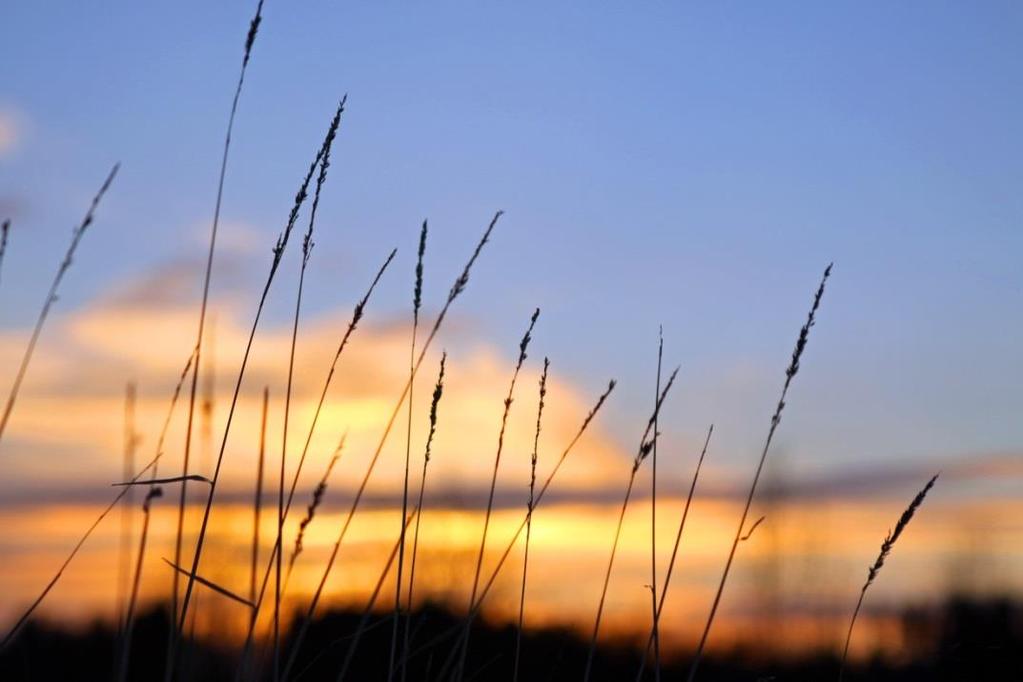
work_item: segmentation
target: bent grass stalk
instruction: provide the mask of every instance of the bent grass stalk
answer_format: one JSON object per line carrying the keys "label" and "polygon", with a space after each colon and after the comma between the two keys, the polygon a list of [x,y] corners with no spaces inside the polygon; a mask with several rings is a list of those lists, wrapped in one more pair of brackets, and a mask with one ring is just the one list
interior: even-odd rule
{"label": "bent grass stalk", "polygon": [[[655,610],[655,625],[659,622],[665,601],[682,536],[700,472],[714,428],[713,424],[711,424],[701,451],[681,517],[664,581]],[[638,673],[635,682],[640,682],[644,674],[647,657],[650,653],[654,636],[652,629],[646,644]],[[654,663],[659,666],[659,659]]]}
{"label": "bent grass stalk", "polygon": [[650,454],[657,436],[656,431],[650,436],[656,422],[664,401],[680,369],[676,368],[670,376],[663,390],[657,399],[654,410],[646,426],[633,462],[625,495],[618,519],[611,552],[606,571],[590,644],[583,678],[584,682],[589,680],[591,673],[594,654],[607,592],[625,515],[636,475],[642,463]]}
{"label": "bent grass stalk", "polygon": [[[333,143],[346,100],[342,98],[332,119],[324,140],[308,170],[298,191],[287,224],[279,237],[273,250],[273,259],[254,317],[239,370],[209,491],[204,510],[177,626],[179,632],[184,628],[189,604],[201,557],[213,501],[231,427],[255,335],[267,297],[302,206],[307,198],[307,190],[313,174],[328,147]],[[169,658],[166,678],[172,679],[176,655],[175,638]]]}
{"label": "bent grass stalk", "polygon": [[534,440],[534,445],[531,457],[529,496],[527,507],[526,528],[526,534],[523,563],[518,621],[513,672],[513,681],[517,682],[519,677],[519,670],[527,577],[532,516],[534,503],[536,476],[536,469],[538,457],[538,442],[540,434],[542,414],[545,403],[546,387],[549,365],[549,359],[545,357],[542,373],[539,382],[539,398]]}
{"label": "bent grass stalk", "polygon": [[416,507],[420,512],[417,516],[413,536],[413,542],[410,565],[408,592],[406,604],[407,608],[404,631],[401,665],[401,681],[405,682],[407,675],[407,661],[410,649],[411,614],[413,606],[413,601],[418,549],[419,532],[422,516],[427,469],[430,459],[432,442],[435,435],[438,417],[438,406],[443,393],[443,384],[446,360],[446,351],[441,356],[439,373],[432,397],[429,418],[430,425],[424,452],[424,461]]}
{"label": "bent grass stalk", "polygon": [[[81,240],[94,219],[95,212],[101,200],[109,188],[119,170],[119,164],[115,164],[93,198],[83,220],[72,232],[71,242],[59,266],[43,304],[22,358],[6,403],[3,414],[0,418],[0,441],[2,439],[20,389],[42,330],[53,304],[58,300],[57,292],[64,277],[72,264],[74,255]],[[6,240],[6,227],[3,231],[4,242]]]}
{"label": "bent grass stalk", "polygon": [[881,546],[880,552],[873,565],[869,568],[867,580],[861,589],[849,626],[840,664],[838,680],[842,681],[854,626],[868,589],[874,581],[896,542],[909,523],[926,496],[935,483],[940,474],[936,474],[926,484],[914,498],[900,517],[893,531],[889,531]]}
{"label": "bent grass stalk", "polygon": [[[250,608],[253,606],[252,602],[210,580],[196,574],[194,577],[195,582],[209,588],[233,601]],[[186,575],[193,575],[187,570],[175,564],[169,560],[163,557],[163,561],[176,572]]]}
{"label": "bent grass stalk", "polygon": [[786,378],[774,413],[771,419],[770,426],[731,547],[711,609],[688,675],[688,682],[693,682],[720,602],[727,579],[748,515],[772,440],[779,424],[789,388],[800,367],[800,360],[807,343],[810,330],[815,325],[815,319],[832,267],[830,263],[824,272],[805,323],[801,329],[788,367],[785,373]]}
{"label": "bent grass stalk", "polygon": [[[294,665],[303,639],[313,617],[327,579],[333,567],[342,542],[363,495],[364,491],[410,388],[410,382],[407,381],[390,416],[358,489],[331,553],[298,633],[282,678],[286,680],[289,672]],[[455,281],[441,310],[425,342],[422,347],[411,378],[417,373],[452,304],[465,289],[468,283],[472,267],[478,258],[503,212],[499,211],[493,217],[461,273]]]}
{"label": "bent grass stalk", "polygon": [[[425,252],[427,233],[427,221],[423,220],[419,242],[413,297],[413,321],[411,337],[409,363],[409,388],[406,445],[401,517],[404,521],[407,515],[408,493],[408,484],[410,464],[414,377],[415,350],[423,281],[423,259]],[[392,637],[387,682],[393,680],[398,637],[398,631],[401,609],[401,595],[404,558],[406,525],[403,523],[400,533],[397,574],[395,586],[395,610],[392,631]]]}
{"label": "bent grass stalk", "polygon": [[[502,453],[507,422],[513,400],[514,391],[521,368],[527,356],[527,351],[533,329],[540,313],[540,309],[536,308],[530,320],[529,326],[519,345],[519,353],[517,361],[505,400],[498,440],[484,521],[483,531],[475,568],[473,585],[469,602],[469,612],[476,598],[489,527],[495,493],[497,476]],[[466,631],[463,641],[459,665],[457,670],[456,679],[461,680],[464,674],[464,669],[468,648],[471,625],[467,617],[466,622]]]}
{"label": "bent grass stalk", "polygon": [[[0,643],[0,654],[13,642],[24,625],[58,582],[67,568],[94,531],[126,494],[127,488],[122,489],[92,523],[78,541],[64,561],[39,595],[14,624]],[[195,358],[194,352],[188,359],[175,387],[156,447],[156,455],[131,479],[134,484],[148,471],[154,470],[163,454],[163,444],[185,379]]]}
{"label": "bent grass stalk", "polygon": [[[569,454],[574,448],[596,416],[618,383],[613,379],[609,381],[607,389],[602,393],[583,421],[579,429],[561,453],[555,464],[537,493],[532,507],[536,508]],[[492,588],[503,566],[527,524],[527,519],[524,517],[499,559],[478,597],[467,618],[469,624],[478,615],[489,592]],[[465,637],[466,628],[462,626],[460,636],[443,665],[437,679],[442,679],[447,671],[454,662],[461,646],[461,639]]]}

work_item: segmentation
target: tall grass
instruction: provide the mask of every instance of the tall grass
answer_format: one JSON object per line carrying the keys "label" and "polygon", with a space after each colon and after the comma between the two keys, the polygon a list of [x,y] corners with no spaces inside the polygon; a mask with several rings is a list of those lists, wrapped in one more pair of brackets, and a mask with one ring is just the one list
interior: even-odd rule
{"label": "tall grass", "polygon": [[809,332],[815,323],[815,319],[832,267],[830,263],[824,272],[805,323],[801,329],[793,351],[790,363],[786,370],[784,383],[769,429],[730,550],[700,641],[688,674],[688,681],[693,682],[722,596],[737,547],[741,539],[748,515],[773,437],[780,422],[789,388],[800,367],[800,360],[809,338]]}
{"label": "tall grass", "polygon": [[[221,158],[214,209],[211,226],[209,244],[203,279],[203,285],[194,351],[196,357],[191,379],[182,468],[182,475],[187,476],[189,472],[192,432],[199,370],[201,365],[201,353],[214,256],[233,129],[247,69],[262,17],[263,0],[258,0],[256,11],[250,23],[245,42],[242,62],[230,109]],[[187,498],[187,483],[182,483],[179,493],[177,529],[175,543],[175,563],[181,565],[184,517]],[[173,668],[173,660],[179,629],[173,627],[168,630],[167,663],[165,670],[165,682],[170,682]],[[179,597],[179,580],[176,572],[172,577],[171,622],[177,618]]]}
{"label": "tall grass", "polygon": [[[353,517],[357,510],[366,486],[410,389],[410,382],[407,381],[391,413],[369,463],[338,536],[298,632],[282,678],[287,679],[288,673],[293,667],[303,640],[316,609],[324,587],[335,562],[345,535]],[[446,301],[435,321],[420,352],[410,379],[417,373],[431,344],[442,325],[451,306],[464,291],[468,284],[472,266],[475,264],[502,214],[499,210],[493,217],[461,273],[456,279],[450,290]]]}
{"label": "tall grass", "polygon": [[395,583],[395,610],[392,631],[392,637],[388,673],[388,681],[393,680],[395,668],[395,657],[398,644],[398,632],[401,610],[401,595],[403,584],[402,580],[405,548],[406,519],[408,507],[408,488],[410,465],[415,358],[415,352],[423,283],[423,264],[428,228],[426,219],[422,224],[419,243],[413,295],[413,322],[411,336],[409,364],[409,388],[406,442],[401,514],[402,522],[398,551],[397,577]]}
{"label": "tall grass", "polygon": [[[533,506],[534,510],[539,504],[554,478],[567,458],[584,434],[616,386],[616,380],[612,379],[608,384],[607,388],[598,398],[595,404],[587,414],[578,430],[561,453],[536,495]],[[479,613],[486,598],[495,583],[500,572],[527,524],[527,518],[524,518],[502,553],[474,604],[472,604],[466,620],[469,625]],[[442,666],[437,679],[442,679],[457,659],[467,628],[463,626],[460,636]]]}
{"label": "tall grass", "polygon": [[[299,188],[287,222],[275,245],[270,269],[260,297],[246,344],[229,408],[222,438],[204,510],[178,620],[178,632],[182,630],[186,621],[189,604],[200,562],[213,502],[234,415],[255,336],[268,294],[277,272],[302,206],[307,198],[307,192],[312,176],[328,148],[333,144],[346,100],[342,98],[331,121],[324,139]],[[166,678],[172,680],[176,656],[175,638],[169,653]]]}
{"label": "tall grass", "polygon": [[538,458],[538,444],[541,428],[542,415],[545,404],[546,388],[549,366],[549,359],[545,357],[541,376],[539,382],[539,397],[533,449],[531,457],[529,495],[527,507],[526,530],[518,619],[513,674],[513,681],[517,682],[519,677],[519,668],[521,653],[521,639],[523,628],[530,540],[536,481],[536,470]]}
{"label": "tall grass", "polygon": [[[297,485],[315,429],[322,411],[324,402],[338,363],[342,353],[364,314],[365,307],[382,276],[396,255],[396,249],[391,252],[378,271],[364,295],[354,308],[353,315],[345,332],[342,337],[326,377],[295,472],[293,476],[283,514],[286,522]],[[248,659],[252,649],[257,620],[277,554],[282,548],[281,544],[275,542],[270,555],[255,602],[255,607],[251,615],[242,654],[243,665],[238,668],[236,679],[240,679],[246,669],[244,664]]]}
{"label": "tall grass", "polygon": [[[519,354],[509,386],[508,392],[503,404],[503,411],[490,485],[480,546],[477,557],[469,605],[470,612],[476,599],[483,559],[485,551],[496,486],[497,477],[503,448],[507,422],[513,400],[515,386],[522,366],[526,358],[532,332],[540,313],[540,309],[536,308],[532,316],[528,327],[519,345]],[[466,624],[466,632],[463,638],[460,660],[456,673],[456,679],[461,680],[464,674],[464,668],[471,631],[471,622],[467,617]]]}
{"label": "tall grass", "polygon": [[[101,512],[74,546],[57,571],[38,596],[14,624],[0,643],[0,653],[12,643],[22,628],[60,579],[67,568],[93,532],[126,495],[130,486],[123,486],[116,496]],[[155,468],[163,455],[163,445],[183,384],[195,358],[194,352],[188,359],[174,389],[168,410],[157,443],[154,457],[132,478],[131,482],[136,484],[147,471],[153,470],[155,475]],[[152,480],[148,483],[158,482]]]}
{"label": "tall grass", "polygon": [[413,602],[418,549],[419,533],[423,510],[425,487],[427,470],[431,455],[431,447],[436,431],[438,419],[438,407],[443,394],[443,385],[447,353],[443,352],[441,359],[437,381],[433,392],[429,416],[429,429],[424,450],[423,466],[416,507],[419,511],[415,524],[409,576],[406,606],[407,610],[404,629],[401,680],[405,682],[407,675],[407,662],[410,650],[411,613],[413,608]]}
{"label": "tall grass", "polygon": [[[64,277],[72,264],[75,253],[88,228],[92,224],[97,207],[113,181],[119,169],[119,164],[115,164],[94,196],[83,219],[73,230],[70,244],[57,270],[34,326],[30,339],[21,360],[0,421],[0,441],[2,439],[15,404],[19,391],[43,328],[53,304],[58,300],[57,292]],[[6,228],[2,234],[6,236]]]}
{"label": "tall grass", "polygon": [[[283,542],[284,516],[284,491],[286,468],[288,433],[294,373],[294,363],[305,274],[314,244],[312,240],[316,214],[330,164],[331,145],[326,145],[321,158],[308,226],[302,242],[302,255],[290,346],[283,422],[278,503],[278,518],[276,546],[281,547]],[[279,621],[281,596],[282,560],[283,552],[279,550],[276,555],[275,600],[273,616],[274,638],[273,656],[274,680],[279,679],[280,667],[280,625]]]}
{"label": "tall grass", "polygon": [[665,386],[657,399],[653,413],[647,423],[631,468],[625,495],[619,515],[610,556],[607,567],[590,642],[583,678],[584,682],[588,682],[591,675],[593,660],[607,592],[625,515],[633,487],[636,475],[643,461],[648,457],[652,450],[657,436],[656,431],[651,437],[651,433],[657,420],[664,401],[678,374],[679,368],[675,368],[670,376]]}
{"label": "tall grass", "polygon": [[855,623],[868,589],[874,581],[893,547],[909,523],[940,475],[936,473],[917,494],[899,518],[893,531],[889,531],[881,546],[879,554],[874,563],[868,570],[868,577],[861,590],[850,622],[843,650],[838,676],[839,682],[843,679],[848,652]]}
{"label": "tall grass", "polygon": [[[688,493],[679,524],[671,555],[666,572],[663,586],[656,604],[654,620],[656,626],[659,622],[660,617],[665,602],[682,536],[701,469],[714,428],[713,424],[711,424],[701,451]],[[636,682],[641,682],[645,670],[646,660],[649,655],[653,641],[654,633],[652,628],[645,647],[636,679]],[[660,665],[660,659],[655,657],[655,671]]]}

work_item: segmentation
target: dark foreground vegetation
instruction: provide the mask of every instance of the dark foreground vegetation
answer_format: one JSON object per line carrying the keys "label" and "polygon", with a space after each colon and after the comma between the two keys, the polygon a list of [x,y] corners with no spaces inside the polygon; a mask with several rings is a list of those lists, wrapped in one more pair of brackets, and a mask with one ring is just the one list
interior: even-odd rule
{"label": "dark foreground vegetation", "polygon": [[[1023,604],[1002,599],[980,601],[952,597],[941,608],[908,608],[900,616],[903,637],[909,647],[894,661],[879,655],[863,665],[848,667],[844,678],[854,680],[1002,681],[1023,679]],[[34,622],[27,626],[18,641],[0,656],[0,679],[40,682],[107,678],[115,669],[116,633],[100,622],[77,631],[47,623]],[[791,661],[773,660],[751,644],[726,656],[708,656],[701,667],[707,680],[733,681],[834,679],[840,661],[833,652]],[[520,679],[544,681],[580,678],[587,658],[588,641],[572,631],[551,629],[523,633]],[[363,614],[332,611],[316,621],[309,629],[303,644],[303,663],[294,678],[305,680],[336,680],[350,651]],[[433,606],[413,613],[413,653],[406,679],[433,680],[449,650],[451,634],[457,632],[463,618]],[[510,680],[510,662],[515,646],[516,632],[513,626],[494,626],[481,621],[473,631],[473,646],[466,665],[466,680]],[[134,651],[128,680],[157,680],[163,675],[168,623],[165,608],[145,612],[136,622]],[[357,642],[358,654],[352,657],[346,680],[381,680],[387,678],[392,613],[375,615]],[[234,679],[239,651],[205,641],[188,643],[182,657],[183,677],[198,682]],[[638,670],[639,651],[632,643],[597,648],[590,678],[596,680],[634,680]],[[689,668],[689,657],[673,658],[666,651],[661,677],[679,680]],[[263,679],[270,679],[269,666],[264,665]],[[654,679],[649,668],[644,679]]]}

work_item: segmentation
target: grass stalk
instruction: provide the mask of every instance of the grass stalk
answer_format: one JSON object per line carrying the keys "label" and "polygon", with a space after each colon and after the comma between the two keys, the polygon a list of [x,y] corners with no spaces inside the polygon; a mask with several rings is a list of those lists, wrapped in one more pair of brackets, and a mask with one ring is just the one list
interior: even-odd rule
{"label": "grass stalk", "polygon": [[[255,336],[267,297],[302,206],[306,200],[309,183],[327,148],[333,144],[345,103],[343,97],[333,117],[323,142],[308,170],[298,191],[286,225],[279,237],[273,250],[273,257],[268,275],[264,285],[248,337],[236,381],[212,478],[204,509],[195,549],[178,620],[178,632],[182,630],[186,621],[189,604],[200,562],[213,501],[236,407]],[[172,679],[177,651],[172,647],[167,668],[167,680]]]}
{"label": "grass stalk", "polygon": [[[118,635],[122,636],[131,577],[132,509],[134,498],[134,487],[129,487],[127,493],[121,503],[120,518],[120,534],[118,552],[118,570],[116,588],[117,592],[115,620],[118,626]],[[122,479],[130,478],[134,470],[134,460],[137,437],[135,430],[135,419],[136,389],[134,384],[129,382],[126,386],[124,410],[124,424],[122,466]]]}
{"label": "grass stalk", "polygon": [[[502,453],[507,422],[513,400],[514,391],[521,368],[527,356],[527,351],[533,329],[540,313],[540,309],[536,308],[530,320],[529,326],[520,343],[518,359],[509,385],[509,389],[503,404],[503,411],[491,479],[482,535],[474,573],[473,585],[469,601],[469,612],[476,599],[483,559],[485,551],[496,486],[496,482]],[[464,668],[471,631],[471,625],[467,617],[466,622],[466,631],[462,644],[460,659],[455,678],[460,681],[464,674]]]}
{"label": "grass stalk", "polygon": [[693,682],[712,626],[748,515],[773,437],[780,422],[789,388],[800,367],[800,360],[808,341],[809,333],[815,323],[815,319],[832,267],[830,263],[824,272],[805,323],[801,329],[791,357],[791,361],[785,372],[785,381],[780,395],[748,494],[743,511],[729,553],[715,597],[713,601],[703,633],[688,674],[688,682]]}
{"label": "grass stalk", "polygon": [[903,532],[935,483],[940,474],[935,474],[917,494],[901,515],[893,531],[889,531],[881,546],[880,552],[873,565],[869,568],[867,580],[862,587],[850,622],[841,659],[838,678],[839,682],[843,679],[848,652],[855,623],[868,589],[874,581],[896,542]]}
{"label": "grass stalk", "polygon": [[[330,162],[331,147],[327,144],[322,156],[309,218],[308,227],[303,239],[301,264],[293,322],[289,356],[282,436],[281,463],[279,482],[278,509],[278,522],[276,546],[282,546],[284,522],[284,488],[285,482],[287,445],[294,372],[294,362],[305,274],[314,243],[312,239],[316,214]],[[277,551],[276,556],[275,601],[273,617],[274,631],[273,661],[274,681],[278,680],[280,671],[280,612],[282,577],[282,551]]]}
{"label": "grass stalk", "polygon": [[[182,468],[182,475],[188,475],[189,471],[192,432],[204,329],[208,302],[213,263],[233,128],[248,64],[262,18],[263,0],[258,0],[256,11],[250,23],[246,38],[241,66],[231,105],[221,158],[214,210],[212,219],[209,244],[203,279],[203,288],[194,350],[195,358],[191,379]],[[183,484],[179,492],[178,515],[175,544],[175,563],[180,564],[182,550],[184,515],[187,498],[187,485]],[[174,660],[180,628],[172,627],[168,629],[167,661],[165,667],[165,682],[171,682]],[[180,581],[176,572],[172,581],[171,622],[176,620],[179,608]]]}
{"label": "grass stalk", "polygon": [[[353,517],[357,510],[366,486],[409,391],[409,382],[406,383],[393,409],[352,503],[351,507],[341,528],[337,539],[299,630],[282,679],[287,679],[289,670],[293,667],[303,639],[313,617],[324,587],[335,562],[345,535]],[[461,273],[455,281],[448,295],[447,299],[421,349],[412,374],[412,378],[417,373],[452,304],[466,288],[472,268],[490,237],[503,212],[498,211],[494,216]]]}
{"label": "grass stalk", "polygon": [[[254,605],[248,600],[220,585],[199,575],[194,575],[194,581],[244,606],[251,608]],[[175,564],[164,557],[163,561],[176,572],[188,576],[193,575],[191,572]]]}
{"label": "grass stalk", "polygon": [[633,487],[636,475],[642,463],[650,454],[657,436],[656,431],[651,435],[664,401],[680,369],[676,368],[670,376],[663,390],[658,397],[652,414],[641,437],[639,446],[631,468],[629,479],[625,495],[619,515],[610,556],[605,574],[602,590],[589,647],[583,680],[588,682],[591,674],[593,660],[607,592],[625,515]]}
{"label": "grass stalk", "polygon": [[525,541],[518,621],[513,672],[513,682],[518,682],[521,653],[521,643],[524,619],[524,613],[532,519],[534,503],[536,478],[536,469],[538,458],[538,442],[540,434],[543,409],[545,405],[546,387],[549,365],[549,359],[545,357],[541,376],[539,382],[539,399],[533,449],[531,459],[529,495],[526,520],[526,537]]}
{"label": "grass stalk", "polygon": [[[658,420],[655,415],[653,430],[653,444],[651,456],[651,578],[650,586],[652,599],[652,627],[655,669],[655,681],[660,682],[660,646],[657,607],[657,561],[656,538],[657,504],[657,447],[659,436]],[[660,393],[663,353],[663,327],[659,327],[659,336],[655,390],[655,403]]]}
{"label": "grass stalk", "polygon": [[[714,428],[713,424],[711,424],[701,451],[683,510],[664,580],[664,583],[655,607],[655,623],[658,623],[664,606],[682,536],[701,469]],[[636,682],[640,682],[645,671],[646,660],[650,654],[654,635],[652,629],[647,641],[636,679]]]}
{"label": "grass stalk", "polygon": [[[43,304],[22,358],[7,400],[0,422],[0,440],[2,440],[23,381],[43,328],[53,305],[58,299],[57,292],[64,277],[72,264],[75,253],[88,228],[92,224],[97,207],[113,181],[119,169],[119,164],[115,164],[93,198],[83,220],[73,230],[70,244],[59,266]],[[3,229],[4,242],[7,229]]]}
{"label": "grass stalk", "polygon": [[428,226],[424,219],[421,230],[418,251],[413,298],[413,321],[411,337],[409,363],[409,382],[406,445],[401,517],[403,521],[398,548],[398,563],[395,590],[395,610],[392,631],[392,637],[387,682],[393,680],[395,669],[395,659],[398,642],[398,632],[401,610],[401,598],[405,543],[405,530],[407,526],[404,522],[408,509],[408,488],[410,465],[415,359],[416,338],[420,311],[423,279],[423,266]]}
{"label": "grass stalk", "polygon": [[416,507],[419,511],[414,525],[412,551],[410,561],[409,581],[406,605],[407,609],[404,629],[401,672],[401,681],[405,682],[407,675],[407,664],[410,648],[411,617],[413,606],[414,589],[418,550],[419,532],[422,518],[427,470],[431,455],[431,447],[436,431],[438,416],[438,406],[443,393],[443,384],[446,360],[446,351],[441,358],[438,378],[433,392],[429,416],[429,429],[424,452],[423,466]]}

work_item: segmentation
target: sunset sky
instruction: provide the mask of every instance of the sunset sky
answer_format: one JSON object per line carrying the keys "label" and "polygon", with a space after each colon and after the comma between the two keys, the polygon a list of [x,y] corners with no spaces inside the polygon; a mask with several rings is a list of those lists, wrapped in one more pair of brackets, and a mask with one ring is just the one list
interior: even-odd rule
{"label": "sunset sky", "polygon": [[[666,560],[682,500],[708,425],[716,426],[687,539],[690,563],[678,574],[669,629],[685,639],[702,622],[800,325],[824,266],[836,267],[776,439],[755,513],[768,518],[741,556],[720,638],[748,635],[779,607],[809,643],[832,645],[837,634],[812,632],[813,617],[844,618],[885,533],[930,474],[944,475],[877,585],[877,606],[931,601],[950,589],[1023,594],[1023,267],[1023,68],[1023,9],[1015,3],[792,6],[552,3],[408,5],[268,1],[236,122],[212,290],[215,372],[214,441],[218,444],[243,345],[276,237],[339,97],[348,94],[306,280],[290,458],[304,436],[328,365],[354,305],[391,249],[399,248],[340,367],[298,496],[300,510],[342,432],[351,435],[297,577],[307,591],[406,377],[413,272],[419,224],[429,219],[423,316],[431,322],[494,210],[506,211],[417,380],[413,453],[421,448],[440,349],[451,362],[430,478],[429,558],[468,568],[479,530],[503,401],[523,331],[535,306],[542,310],[516,394],[499,482],[501,548],[524,511],[539,370],[549,355],[552,379],[539,463],[546,472],[611,377],[620,384],[553,488],[549,512],[538,513],[536,582],[528,622],[583,624],[591,620],[629,466],[653,403],[658,327],[663,324],[666,366],[683,366],[661,420],[659,542]],[[222,138],[252,2],[113,3],[19,3],[4,7],[0,33],[0,217],[13,221],[0,281],[0,385],[5,395],[69,233],[113,162],[123,166],[69,272],[0,447],[0,618],[7,621],[37,594],[121,478],[124,386],[138,383],[139,462],[149,458],[177,375],[192,346]],[[228,447],[211,572],[244,589],[248,569],[229,552],[247,542],[262,387],[271,391],[270,458],[279,458],[283,390],[300,251],[296,238],[271,293]],[[370,486],[371,505],[330,588],[337,601],[363,599],[398,531],[404,424],[400,421]],[[614,580],[608,631],[622,632],[648,613],[649,472],[644,467]],[[120,525],[112,516],[45,607],[51,616],[109,615]],[[165,594],[166,573],[157,556],[174,542],[171,500],[157,509],[149,599]],[[467,597],[438,567],[426,590],[457,603]],[[170,438],[167,471],[181,465],[181,413]],[[498,618],[515,611],[514,590],[493,600]],[[213,458],[200,446],[200,471]]]}

